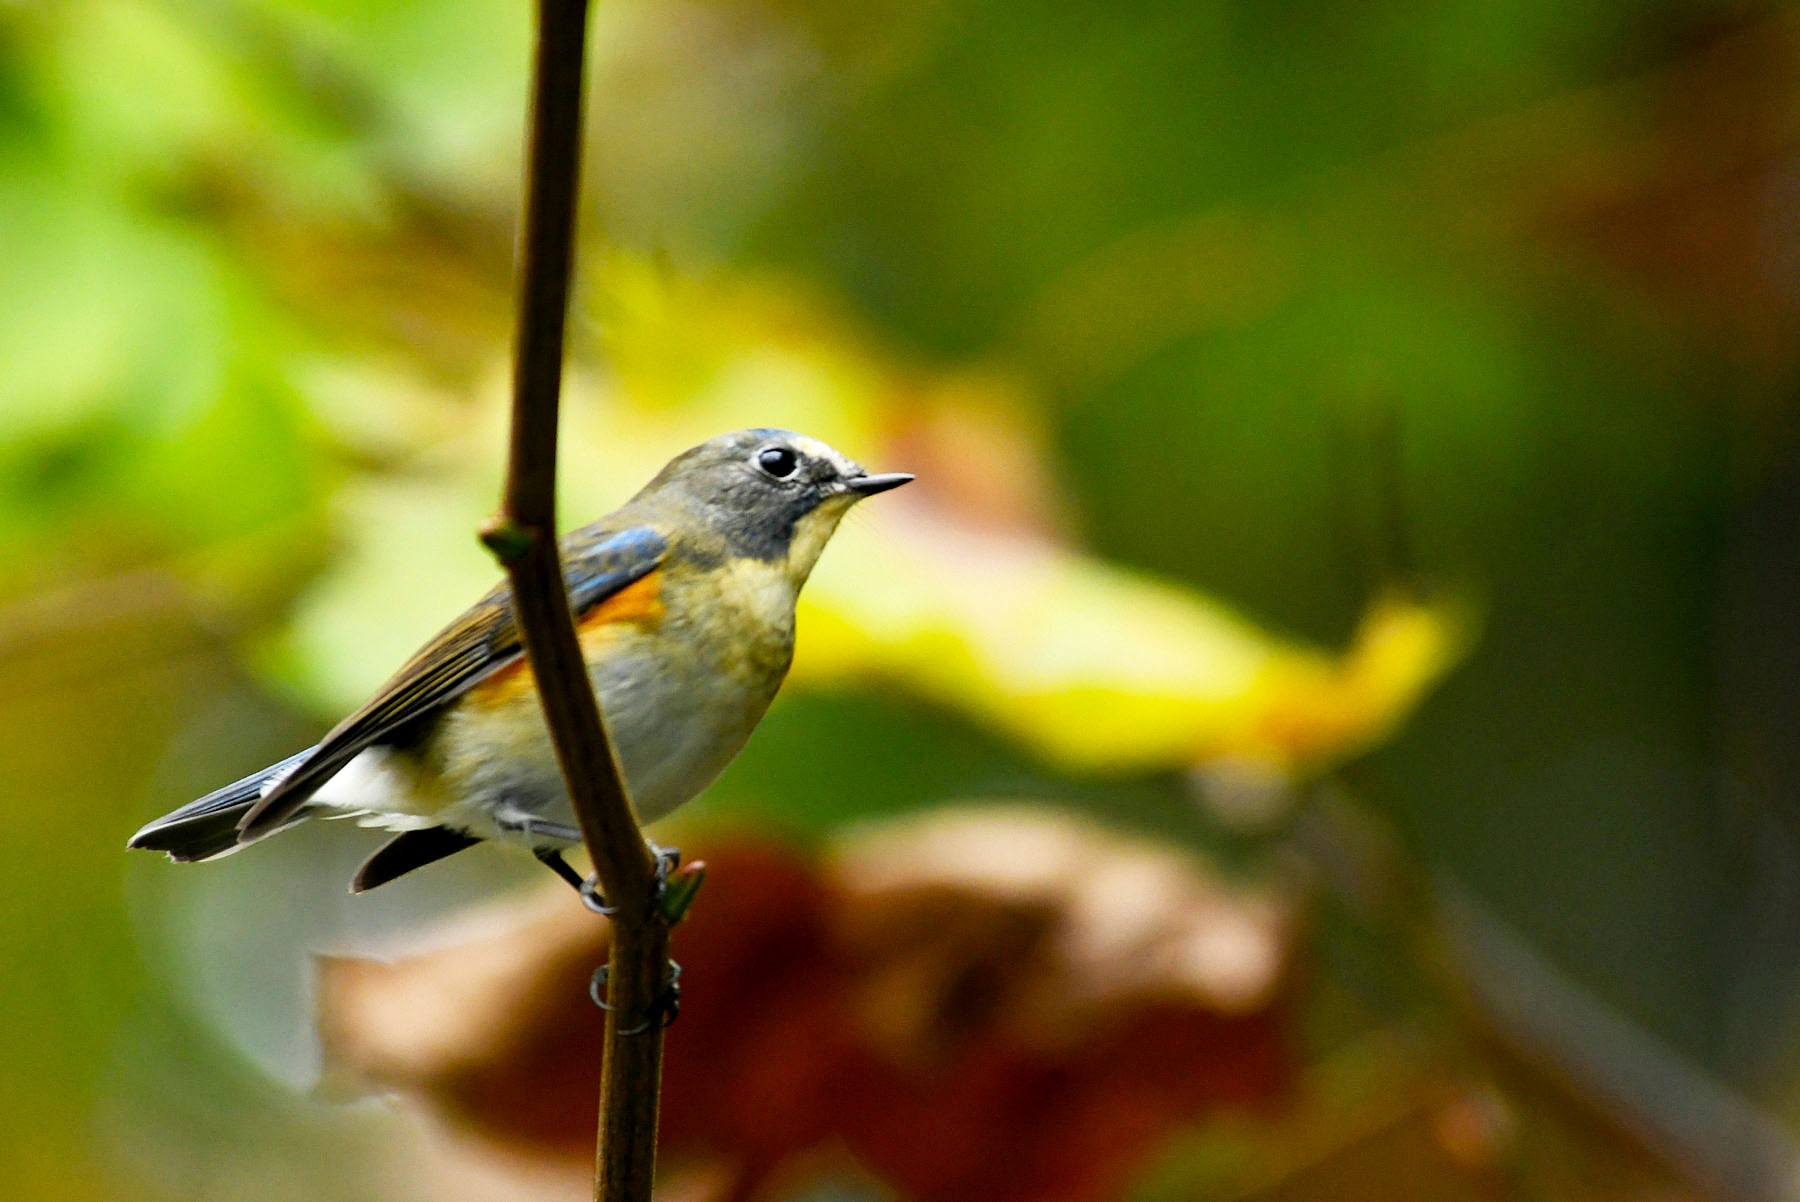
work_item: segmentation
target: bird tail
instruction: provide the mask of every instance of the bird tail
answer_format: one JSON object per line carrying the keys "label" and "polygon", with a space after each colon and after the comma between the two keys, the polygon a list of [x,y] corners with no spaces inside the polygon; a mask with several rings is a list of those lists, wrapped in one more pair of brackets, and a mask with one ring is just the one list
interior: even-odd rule
{"label": "bird tail", "polygon": [[[186,862],[207,860],[227,854],[240,846],[239,821],[272,785],[312,752],[310,748],[189,803],[145,825],[128,842],[130,848],[164,851],[173,861]],[[301,810],[279,825],[284,827],[307,817],[307,810]]]}

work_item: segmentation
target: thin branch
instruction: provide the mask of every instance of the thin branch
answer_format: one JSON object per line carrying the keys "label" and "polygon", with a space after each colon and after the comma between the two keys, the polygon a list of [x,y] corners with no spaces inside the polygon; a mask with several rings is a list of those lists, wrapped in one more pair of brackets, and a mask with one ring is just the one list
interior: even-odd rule
{"label": "thin branch", "polygon": [[663,1041],[660,1021],[639,1034],[621,1035],[655,1012],[668,962],[669,929],[654,908],[655,863],[636,820],[587,675],[565,591],[556,541],[555,484],[559,398],[579,180],[586,0],[539,0],[520,262],[514,396],[508,471],[501,512],[483,528],[482,537],[506,568],[512,584],[514,604],[555,750],[602,890],[618,910],[612,920],[609,983],[594,1196],[597,1202],[649,1202],[653,1177]]}

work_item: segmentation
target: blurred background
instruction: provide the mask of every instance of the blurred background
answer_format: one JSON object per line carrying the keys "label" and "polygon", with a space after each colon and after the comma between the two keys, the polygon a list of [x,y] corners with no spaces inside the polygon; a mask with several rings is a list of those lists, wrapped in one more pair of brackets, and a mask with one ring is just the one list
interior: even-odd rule
{"label": "blurred background", "polygon": [[[685,1199],[1772,1199],[1800,1189],[1800,15],[1785,5],[1674,0],[1376,5],[1049,0],[601,0],[592,19],[589,146],[563,465],[565,523],[603,513],[689,444],[739,425],[792,425],[920,483],[855,515],[808,587],[793,680],[737,764],[659,836],[714,864],[692,923],[677,934],[690,1009],[670,1035],[662,1192]],[[594,1013],[582,993],[602,935],[533,864],[482,848],[357,899],[343,887],[374,835],[320,823],[203,868],[122,851],[143,821],[310,742],[496,575],[471,532],[498,499],[529,8],[516,0],[70,0],[0,4],[0,963],[0,1155],[14,1199],[582,1198],[590,1146]]]}

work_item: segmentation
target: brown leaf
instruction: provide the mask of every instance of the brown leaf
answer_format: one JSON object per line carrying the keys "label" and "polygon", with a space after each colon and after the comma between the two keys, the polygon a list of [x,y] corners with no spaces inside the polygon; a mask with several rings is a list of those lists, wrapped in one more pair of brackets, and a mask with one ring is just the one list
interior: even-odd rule
{"label": "brown leaf", "polygon": [[[746,840],[708,849],[709,884],[676,941],[685,972],[682,1016],[667,1043],[661,1161],[694,1197],[752,1198],[769,1179],[849,1163],[915,1199],[1078,1200],[1111,1196],[1171,1132],[1227,1104],[1268,1105],[1289,1077],[1283,1041],[1288,908],[1275,897],[1227,890],[1196,859],[1061,817],[1018,808],[946,814],[853,839],[825,866],[791,850]],[[395,1092],[478,1141],[542,1157],[586,1162],[592,1155],[601,1020],[584,993],[587,975],[604,957],[604,927],[559,890],[531,912],[511,910],[493,920],[501,929],[393,964],[338,959],[321,962],[321,1019],[329,1059],[339,1077]]]}

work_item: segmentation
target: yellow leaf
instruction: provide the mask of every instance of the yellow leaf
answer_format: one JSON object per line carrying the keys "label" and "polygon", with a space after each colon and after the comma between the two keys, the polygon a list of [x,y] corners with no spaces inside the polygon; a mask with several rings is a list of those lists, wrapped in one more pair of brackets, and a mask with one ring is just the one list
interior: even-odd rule
{"label": "yellow leaf", "polygon": [[894,513],[842,532],[803,598],[795,679],[814,684],[889,682],[969,714],[1065,767],[1080,770],[1149,770],[1183,767],[1220,756],[1265,761],[1285,770],[1301,769],[1360,750],[1392,729],[1461,653],[1467,625],[1456,608],[1385,598],[1372,607],[1351,647],[1339,656],[1273,636],[1197,593],[1124,571],[1046,542],[965,530],[912,513]]}

